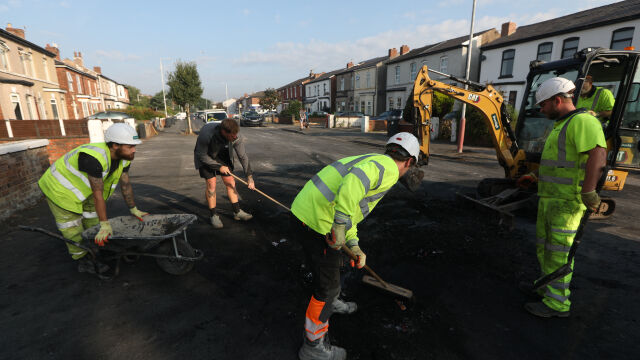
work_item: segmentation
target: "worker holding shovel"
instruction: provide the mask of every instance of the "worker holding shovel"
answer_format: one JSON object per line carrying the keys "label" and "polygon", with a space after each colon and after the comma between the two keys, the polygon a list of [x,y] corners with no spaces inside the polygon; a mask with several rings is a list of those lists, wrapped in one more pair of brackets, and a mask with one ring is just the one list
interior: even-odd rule
{"label": "worker holding shovel", "polygon": [[297,234],[309,260],[313,276],[313,293],[306,311],[304,344],[299,351],[299,358],[303,360],[318,359],[346,359],[346,351],[342,348],[330,345],[327,335],[330,316],[334,313],[353,313],[357,307],[355,303],[345,302],[337,298],[340,293],[340,267],[342,259],[340,250],[345,244],[355,255],[355,260],[351,263],[359,268],[365,267],[366,256],[358,244],[357,224],[363,220],[390,189],[418,161],[419,145],[417,138],[409,133],[403,132],[395,135],[387,141],[385,154],[369,154],[341,159],[325,167],[308,181],[296,197],[291,207]]}

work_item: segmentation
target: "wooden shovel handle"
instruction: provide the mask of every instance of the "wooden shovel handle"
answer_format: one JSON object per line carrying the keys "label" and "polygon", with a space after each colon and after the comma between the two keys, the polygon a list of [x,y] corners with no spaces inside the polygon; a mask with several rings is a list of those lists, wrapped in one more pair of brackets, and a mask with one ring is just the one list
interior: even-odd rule
{"label": "wooden shovel handle", "polygon": [[[271,197],[263,192],[256,188],[255,191],[262,195],[273,202],[279,205],[288,211],[290,211],[290,208],[289,208]],[[237,176],[232,173],[230,173],[235,179],[248,186],[248,183],[243,180]]]}
{"label": "wooden shovel handle", "polygon": [[[365,265],[364,268],[366,270],[378,281],[386,288],[388,288],[388,284],[367,265]],[[357,256],[351,251],[345,243],[342,247],[342,249],[349,257],[355,261],[357,261]]]}

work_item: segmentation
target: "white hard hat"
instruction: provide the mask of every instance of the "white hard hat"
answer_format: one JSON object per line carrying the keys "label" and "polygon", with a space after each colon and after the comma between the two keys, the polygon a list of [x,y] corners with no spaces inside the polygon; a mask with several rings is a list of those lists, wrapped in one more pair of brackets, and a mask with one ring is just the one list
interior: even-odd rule
{"label": "white hard hat", "polygon": [[406,132],[401,132],[394,135],[388,140],[387,145],[392,144],[397,144],[401,146],[405,150],[406,150],[409,155],[415,158],[416,162],[418,161],[420,146],[417,138],[413,134]]}
{"label": "white hard hat", "polygon": [[536,105],[539,105],[541,102],[559,94],[567,94],[576,88],[575,87],[574,83],[570,80],[560,77],[555,77],[547,80],[542,83],[538,88],[536,92]]}
{"label": "white hard hat", "polygon": [[125,123],[115,123],[106,130],[104,137],[106,143],[112,142],[118,144],[137,145],[141,143],[137,133],[131,126]]}

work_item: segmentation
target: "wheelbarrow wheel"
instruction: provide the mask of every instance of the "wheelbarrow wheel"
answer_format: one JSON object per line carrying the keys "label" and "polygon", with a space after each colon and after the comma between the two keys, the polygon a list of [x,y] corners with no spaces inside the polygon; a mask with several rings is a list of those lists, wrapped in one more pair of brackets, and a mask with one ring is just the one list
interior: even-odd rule
{"label": "wheelbarrow wheel", "polygon": [[[194,266],[194,261],[189,261],[181,260],[174,258],[156,258],[156,262],[161,269],[170,274],[175,275],[183,275],[189,272]],[[176,239],[176,244],[179,255],[187,257],[195,257],[195,250],[188,243],[181,239]],[[156,249],[156,253],[164,255],[175,256],[173,242],[170,240],[164,242]]]}

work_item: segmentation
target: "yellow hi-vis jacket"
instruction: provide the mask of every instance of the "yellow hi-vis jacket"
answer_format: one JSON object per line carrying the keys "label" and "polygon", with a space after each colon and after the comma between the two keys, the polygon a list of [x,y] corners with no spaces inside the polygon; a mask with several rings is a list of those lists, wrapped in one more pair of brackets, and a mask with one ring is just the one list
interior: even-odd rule
{"label": "yellow hi-vis jacket", "polygon": [[597,146],[606,148],[606,143],[601,124],[595,117],[589,114],[583,109],[579,109],[556,121],[553,129],[547,138],[542,154],[539,171],[538,197],[547,198],[555,198],[581,202],[580,197],[588,156],[587,152]]}
{"label": "yellow hi-vis jacket", "polygon": [[325,167],[308,181],[296,197],[291,207],[292,213],[301,221],[315,231],[321,234],[328,234],[334,222],[346,224],[346,238],[348,243],[352,244],[357,243],[357,224],[363,220],[373,209],[380,200],[399,179],[399,170],[394,160],[387,155],[375,154],[354,156],[341,159]]}
{"label": "yellow hi-vis jacket", "polygon": [[109,175],[111,167],[111,160],[109,148],[105,143],[93,143],[80,146],[72,150],[54,162],[38,181],[39,186],[47,198],[63,209],[76,213],[83,213],[82,204],[92,193],[91,187],[86,173],[78,170],[78,159],[80,151],[97,159],[100,163],[102,167],[102,179],[104,184],[103,193],[104,200],[108,199],[115,189],[117,185],[124,168],[129,165],[130,161],[126,160],[120,161],[118,167]]}

